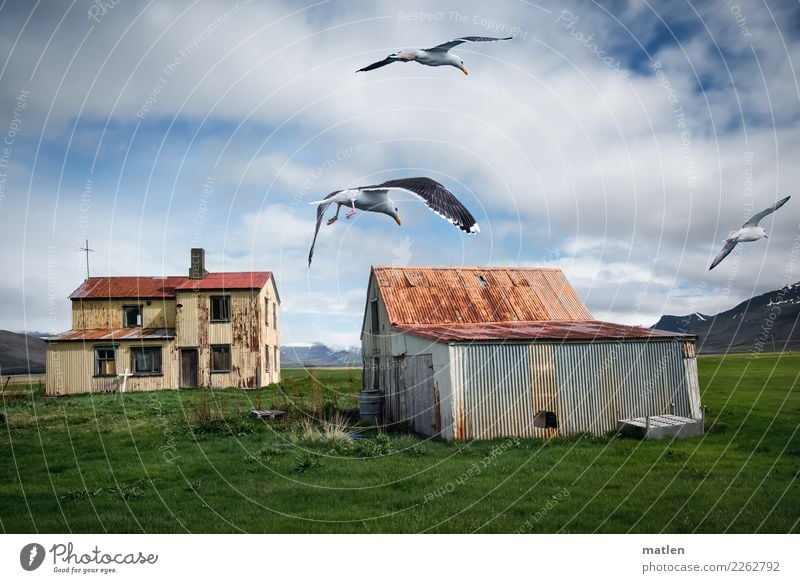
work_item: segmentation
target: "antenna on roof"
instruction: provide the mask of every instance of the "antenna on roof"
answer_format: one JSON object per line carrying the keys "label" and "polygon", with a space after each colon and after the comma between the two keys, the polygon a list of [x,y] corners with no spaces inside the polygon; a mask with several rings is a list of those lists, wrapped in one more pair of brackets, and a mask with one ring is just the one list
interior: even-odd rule
{"label": "antenna on roof", "polygon": [[87,280],[89,277],[89,252],[94,252],[94,250],[89,248],[88,243],[88,239],[86,239],[85,242],[85,246],[80,248],[78,250],[86,253],[86,260]]}

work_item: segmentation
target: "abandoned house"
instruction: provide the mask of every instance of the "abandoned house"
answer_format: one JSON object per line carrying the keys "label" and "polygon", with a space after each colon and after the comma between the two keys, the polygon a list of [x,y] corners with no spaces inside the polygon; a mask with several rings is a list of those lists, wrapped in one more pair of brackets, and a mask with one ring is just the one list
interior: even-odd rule
{"label": "abandoned house", "polygon": [[72,307],[72,330],[51,337],[48,341],[46,367],[46,390],[49,395],[118,390],[131,391],[186,387],[257,387],[280,381],[280,300],[274,278],[269,271],[210,273],[205,270],[204,249],[192,249],[189,276],[145,277],[89,277],[70,296]]}
{"label": "abandoned house", "polygon": [[506,436],[541,437],[587,432],[598,435],[617,429],[621,420],[665,415],[699,421],[701,414],[694,337],[595,320],[560,270],[480,267],[372,267],[361,334],[365,374],[361,402],[380,410],[385,424],[409,423],[417,433],[449,439],[494,438]]}

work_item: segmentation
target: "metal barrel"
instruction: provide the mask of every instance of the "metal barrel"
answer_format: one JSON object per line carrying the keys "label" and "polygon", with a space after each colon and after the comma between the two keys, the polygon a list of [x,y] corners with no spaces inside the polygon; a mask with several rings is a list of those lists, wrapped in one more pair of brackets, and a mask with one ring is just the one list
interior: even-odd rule
{"label": "metal barrel", "polygon": [[380,391],[370,390],[364,390],[359,395],[359,410],[361,419],[366,422],[376,424],[380,423],[384,404],[384,395]]}

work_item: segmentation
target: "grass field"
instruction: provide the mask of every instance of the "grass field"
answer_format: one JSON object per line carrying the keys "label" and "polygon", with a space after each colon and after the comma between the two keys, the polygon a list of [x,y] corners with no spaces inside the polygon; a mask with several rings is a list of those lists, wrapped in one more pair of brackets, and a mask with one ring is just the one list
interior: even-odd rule
{"label": "grass field", "polygon": [[[34,391],[4,395],[0,431],[0,527],[3,532],[477,532],[737,532],[798,532],[800,512],[800,382],[800,354],[701,356],[699,363],[703,404],[707,406],[705,438],[670,442],[639,442],[616,437],[478,442],[450,444],[401,434],[378,434],[367,429],[353,443],[339,436],[333,427],[324,441],[315,427],[303,427],[304,411],[330,416],[355,408],[361,371],[285,371],[283,384],[255,391],[182,390],[120,395],[99,394],[46,400]],[[280,421],[255,421],[246,416],[252,407],[286,408],[290,415]]]}

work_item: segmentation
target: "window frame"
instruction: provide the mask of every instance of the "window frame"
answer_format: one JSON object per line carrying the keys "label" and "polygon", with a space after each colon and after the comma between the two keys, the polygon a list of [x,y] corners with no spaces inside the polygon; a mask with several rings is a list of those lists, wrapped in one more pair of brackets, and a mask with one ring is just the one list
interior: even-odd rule
{"label": "window frame", "polygon": [[[163,346],[159,345],[140,345],[130,347],[131,374],[135,376],[163,376]],[[136,371],[136,351],[157,351],[158,357],[157,366],[159,368],[147,371]],[[156,362],[154,358],[154,366]]]}
{"label": "window frame", "polygon": [[373,390],[380,390],[381,383],[380,374],[380,357],[374,357],[373,360],[373,366],[372,364],[373,370]]}
{"label": "window frame", "polygon": [[[94,377],[118,377],[116,364],[117,346],[113,344],[101,344],[93,346],[94,354]],[[101,372],[100,362],[113,362],[114,368],[113,373],[109,373]],[[110,360],[106,358],[101,360],[98,353],[102,350],[104,351],[111,350],[112,354],[112,358]]]}
{"label": "window frame", "polygon": [[[123,304],[122,307],[122,323],[124,328],[132,328],[143,327],[143,304]],[[134,308],[138,309],[138,314],[137,323],[131,326],[127,321],[127,314],[128,310]]]}
{"label": "window frame", "polygon": [[269,327],[269,298],[265,297],[264,300],[264,323],[265,327]]}
{"label": "window frame", "polygon": [[370,301],[370,331],[372,335],[380,335],[380,322],[378,306],[378,300],[379,299],[375,298]]}
{"label": "window frame", "polygon": [[273,329],[277,330],[277,302],[273,302]]}
{"label": "window frame", "polygon": [[[230,344],[213,344],[209,346],[210,364],[210,371],[212,374],[225,373],[230,373],[232,370],[232,350]],[[214,369],[214,357],[215,351],[220,349],[226,349],[228,357],[227,359],[228,369]]]}
{"label": "window frame", "polygon": [[[228,294],[220,294],[218,295],[213,295],[209,296],[209,321],[212,323],[227,323],[231,322],[231,296]],[[224,308],[220,308],[223,313],[221,318],[214,318],[214,304],[216,300],[224,300]]]}

